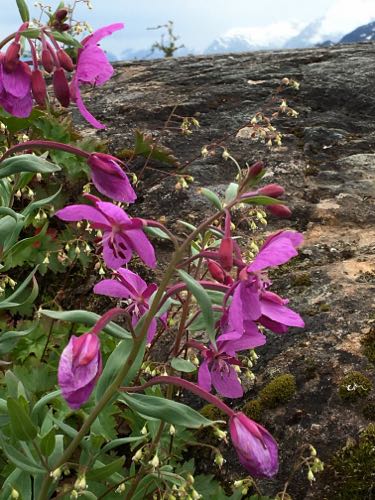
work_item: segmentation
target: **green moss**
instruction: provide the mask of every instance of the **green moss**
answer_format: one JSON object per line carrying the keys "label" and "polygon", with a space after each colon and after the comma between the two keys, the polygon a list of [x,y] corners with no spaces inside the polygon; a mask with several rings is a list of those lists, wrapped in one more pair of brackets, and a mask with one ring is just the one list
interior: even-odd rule
{"label": "green moss", "polygon": [[340,381],[339,390],[339,396],[344,400],[350,401],[354,401],[362,397],[366,397],[372,388],[372,384],[370,380],[365,376],[361,373],[356,371],[351,371]]}
{"label": "green moss", "polygon": [[335,474],[334,484],[330,486],[334,489],[335,496],[331,497],[343,500],[369,500],[373,498],[373,492],[375,481],[375,424],[370,424],[365,431],[362,432],[357,443],[353,440],[338,452],[334,457],[332,463]]}
{"label": "green moss", "polygon": [[287,402],[292,398],[296,391],[296,384],[295,377],[290,374],[284,374],[275,378],[262,389],[259,394],[259,400],[262,406],[266,408],[274,408]]}
{"label": "green moss", "polygon": [[305,271],[306,272],[299,272],[291,275],[291,285],[294,287],[311,286],[312,283],[310,273]]}
{"label": "green moss", "polygon": [[362,412],[363,415],[366,419],[375,421],[375,403],[374,401],[370,401],[372,402],[369,402],[363,407]]}
{"label": "green moss", "polygon": [[263,409],[261,402],[257,399],[249,401],[242,406],[241,411],[248,417],[257,422],[260,422],[261,420]]}
{"label": "green moss", "polygon": [[[196,441],[216,446],[218,443],[218,437],[215,435],[214,428],[210,427],[205,427],[204,429],[198,430],[195,436]],[[228,416],[214,405],[212,404],[207,404],[200,409],[200,413],[205,417],[211,420],[221,420],[228,421]],[[216,427],[222,430],[226,430],[227,424],[216,424]]]}
{"label": "green moss", "polygon": [[211,420],[227,420],[227,415],[213,404],[207,404],[201,408],[200,413],[205,417]]}
{"label": "green moss", "polygon": [[373,326],[372,326],[369,331],[369,332],[364,335],[361,340],[362,345],[365,356],[372,362],[375,363],[375,327]]}

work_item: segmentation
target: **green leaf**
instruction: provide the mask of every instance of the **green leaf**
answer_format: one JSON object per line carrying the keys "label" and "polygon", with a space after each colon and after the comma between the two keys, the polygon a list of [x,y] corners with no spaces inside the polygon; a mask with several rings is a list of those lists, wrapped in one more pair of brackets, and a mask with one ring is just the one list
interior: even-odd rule
{"label": "green leaf", "polygon": [[39,200],[37,200],[31,203],[22,211],[22,216],[26,217],[30,215],[41,207],[50,203],[59,195],[62,189],[61,185],[57,192],[50,196],[46,198]]}
{"label": "green leaf", "polygon": [[128,437],[115,439],[110,442],[107,444],[102,448],[102,452],[106,453],[111,450],[119,446],[130,443],[135,443],[139,442],[144,441],[147,436],[148,435],[142,435],[140,436],[130,436]]}
{"label": "green leaf", "polygon": [[54,428],[51,428],[49,432],[42,437],[40,442],[40,446],[42,454],[47,457],[51,455],[54,450],[55,446],[56,438],[56,432]]}
{"label": "green leaf", "polygon": [[6,159],[0,163],[0,178],[4,178],[21,172],[46,173],[52,173],[62,170],[59,166],[52,163],[46,160],[42,157],[29,154],[25,154],[23,155],[16,156]]}
{"label": "green leaf", "polygon": [[18,439],[22,441],[30,441],[36,438],[38,432],[37,428],[33,423],[29,415],[26,411],[23,405],[17,400],[9,397],[7,400],[7,404],[10,420],[10,425],[13,436]]}
{"label": "green leaf", "polygon": [[20,496],[20,500],[32,500],[32,484],[30,475],[25,473],[22,469],[16,468],[7,478],[1,487],[0,500],[9,500],[11,497],[11,492],[14,486],[15,486]]}
{"label": "green leaf", "polygon": [[125,461],[125,457],[121,457],[110,463],[103,466],[94,468],[89,471],[86,476],[88,480],[94,480],[99,482],[108,479],[113,474],[121,470]]}
{"label": "green leaf", "polygon": [[243,199],[241,199],[242,204],[243,203],[257,205],[261,205],[265,206],[270,205],[276,205],[285,204],[285,202],[281,201],[281,200],[266,196],[264,196],[258,195],[260,196],[255,196]]}
{"label": "green leaf", "polygon": [[39,415],[39,414],[43,407],[51,401],[61,395],[61,390],[57,390],[43,396],[40,400],[37,401],[33,407],[31,412],[31,416],[32,420],[36,423],[39,423],[37,422]]}
{"label": "green leaf", "polygon": [[[133,340],[121,340],[109,357],[102,373],[98,381],[95,391],[95,398],[97,402],[102,397],[109,385],[113,382],[122,366],[124,365],[133,346]],[[146,339],[145,339],[140,349],[136,358],[133,362],[126,378],[122,381],[122,385],[128,385],[132,380],[138,371],[142,363],[144,354]]]}
{"label": "green leaf", "polygon": [[2,435],[0,435],[0,441],[1,447],[3,452],[12,463],[24,471],[28,472],[32,474],[45,474],[46,471],[36,462],[26,457],[24,453],[22,453],[12,446],[7,443]]}
{"label": "green leaf", "polygon": [[231,182],[228,186],[225,193],[225,204],[228,204],[233,201],[236,197],[238,193],[238,185],[239,184]]}
{"label": "green leaf", "polygon": [[218,196],[212,191],[206,188],[202,188],[198,191],[207,198],[217,209],[221,210],[222,208],[222,204]]}
{"label": "green leaf", "polygon": [[158,238],[166,240],[170,240],[170,238],[167,233],[166,233],[159,228],[155,227],[148,227],[146,226],[143,228],[144,232],[145,232],[150,235]]}
{"label": "green leaf", "polygon": [[[47,317],[63,321],[71,322],[75,323],[86,324],[92,326],[102,317],[95,313],[82,310],[63,311],[43,310],[39,311]],[[131,339],[131,334],[127,331],[118,325],[113,322],[111,322],[102,330],[106,333],[117,339]]]}
{"label": "green leaf", "polygon": [[0,302],[0,310],[3,309],[19,305],[16,301],[20,297],[21,293],[25,290],[28,285],[33,278],[37,270],[37,266],[27,277],[17,289],[8,297],[4,300]]}
{"label": "green leaf", "polygon": [[212,425],[215,423],[191,408],[185,405],[172,400],[169,400],[162,397],[151,396],[142,394],[121,393],[118,398],[123,401],[134,411],[138,412],[143,416],[147,416],[161,420],[171,424],[181,426],[185,428],[199,428]]}
{"label": "green leaf", "polygon": [[27,4],[26,4],[25,0],[16,0],[17,5],[21,18],[23,22],[27,22],[30,20],[30,16]]}
{"label": "green leaf", "polygon": [[186,284],[188,289],[196,299],[198,304],[201,309],[203,317],[205,321],[208,336],[213,344],[215,344],[215,327],[214,316],[212,307],[212,303],[208,294],[201,284],[196,281],[187,273],[185,271],[179,270],[178,272],[181,278]]}
{"label": "green leaf", "polygon": [[171,150],[165,147],[160,144],[155,143],[152,136],[144,133],[137,130],[135,134],[135,139],[134,154],[138,155],[172,165],[177,166],[178,162],[176,158],[172,153]]}
{"label": "green leaf", "polygon": [[196,367],[191,361],[176,357],[171,360],[171,367],[177,371],[188,373],[192,373],[192,372],[196,371]]}
{"label": "green leaf", "polygon": [[[7,270],[13,267],[20,265],[23,261],[27,259],[30,247],[35,243],[43,239],[47,231],[48,223],[46,223],[42,228],[38,234],[32,237],[26,238],[16,243],[4,253],[4,260],[7,262],[5,267]],[[27,249],[27,253],[22,253]]]}
{"label": "green leaf", "polygon": [[150,474],[154,477],[162,479],[178,486],[182,486],[186,485],[186,480],[181,476],[172,472],[164,470],[161,467],[157,472]]}
{"label": "green leaf", "polygon": [[0,354],[5,354],[10,352],[16,345],[21,338],[28,335],[34,331],[37,325],[32,325],[30,328],[22,331],[11,331],[0,333]]}
{"label": "green leaf", "polygon": [[66,45],[72,46],[73,47],[78,48],[82,47],[81,43],[73,37],[68,33],[64,32],[63,33],[55,31],[52,32],[52,33],[55,39],[60,42]]}

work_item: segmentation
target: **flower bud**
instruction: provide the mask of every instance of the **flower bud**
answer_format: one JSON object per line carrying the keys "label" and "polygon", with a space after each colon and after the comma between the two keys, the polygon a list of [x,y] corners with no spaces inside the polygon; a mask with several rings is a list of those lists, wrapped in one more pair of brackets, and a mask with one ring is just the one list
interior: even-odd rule
{"label": "flower bud", "polygon": [[53,57],[49,49],[45,47],[42,51],[41,59],[42,65],[46,72],[51,73],[53,73],[52,72],[54,68],[54,62]]}
{"label": "flower bud", "polygon": [[279,217],[288,218],[290,217],[292,213],[290,209],[287,206],[279,204],[281,205],[269,205],[266,207],[268,211],[272,213],[274,215]]}
{"label": "flower bud", "polygon": [[154,469],[158,468],[160,463],[159,459],[157,454],[155,454],[151,461],[149,463]]}
{"label": "flower bud", "polygon": [[126,490],[126,485],[123,483],[121,484],[116,488],[115,492],[119,494],[124,493]]}
{"label": "flower bud", "polygon": [[258,194],[273,197],[273,198],[277,198],[283,195],[285,191],[283,187],[277,184],[269,184],[265,186],[258,189]]}
{"label": "flower bud", "polygon": [[315,481],[315,477],[311,469],[309,469],[308,472],[307,477],[310,482],[311,482]]}
{"label": "flower bud", "polygon": [[20,48],[21,48],[20,43],[13,41],[8,47],[5,53],[5,55],[3,63],[6,70],[10,72],[14,71],[16,64],[19,60]]}
{"label": "flower bud", "polygon": [[57,56],[60,64],[64,69],[70,72],[74,70],[74,65],[72,60],[70,56],[63,49],[59,49],[57,52]]}
{"label": "flower bud", "polygon": [[53,86],[55,95],[57,99],[63,107],[68,107],[70,102],[70,94],[69,85],[63,68],[57,68],[53,75]]}
{"label": "flower bud", "polygon": [[264,168],[264,166],[263,162],[259,161],[258,161],[251,166],[249,170],[248,177],[252,177],[251,178],[255,177],[261,173]]}
{"label": "flower bud", "polygon": [[169,433],[172,437],[173,436],[176,434],[176,430],[174,426],[173,427],[172,423],[169,429]]}
{"label": "flower bud", "polygon": [[134,462],[138,462],[142,459],[143,455],[142,449],[139,449],[132,458],[132,459]]}
{"label": "flower bud", "polygon": [[230,420],[230,431],[233,444],[237,452],[240,461],[245,468],[249,471],[252,476],[261,478],[274,476],[278,470],[278,447],[276,442],[266,429],[244,415],[240,412],[233,415]]}
{"label": "flower bud", "polygon": [[61,8],[55,12],[55,16],[56,20],[60,22],[64,21],[68,14],[68,10],[65,8]]}
{"label": "flower bud", "polygon": [[19,499],[20,496],[18,491],[14,488],[12,488],[10,498],[15,500]]}
{"label": "flower bud", "polygon": [[50,472],[50,477],[55,481],[57,481],[61,476],[61,472],[62,474],[61,468],[58,468]]}
{"label": "flower bud", "polygon": [[35,100],[39,105],[44,107],[47,96],[47,91],[46,84],[41,71],[38,69],[32,70],[31,79],[31,83],[32,93]]}
{"label": "flower bud", "polygon": [[225,273],[222,267],[216,262],[210,259],[208,259],[207,264],[208,269],[212,277],[217,281],[221,283],[224,283],[225,277]]}
{"label": "flower bud", "polygon": [[224,463],[224,459],[221,453],[217,452],[215,456],[214,463],[220,467],[222,467],[223,463]]}

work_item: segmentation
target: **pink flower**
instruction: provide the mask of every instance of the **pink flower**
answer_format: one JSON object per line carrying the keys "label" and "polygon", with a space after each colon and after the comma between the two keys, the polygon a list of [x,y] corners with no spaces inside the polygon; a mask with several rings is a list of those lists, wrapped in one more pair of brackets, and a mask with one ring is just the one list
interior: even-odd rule
{"label": "pink flower", "polygon": [[[140,276],[127,269],[121,268],[117,270],[117,279],[107,279],[103,280],[94,286],[94,293],[102,295],[124,299],[130,299],[130,303],[126,310],[132,317],[132,325],[135,326],[140,318],[149,310],[149,301],[152,295],[157,290],[157,284],[148,285]],[[147,333],[147,343],[151,342],[157,330],[157,319],[153,318]]]}
{"label": "pink flower", "polygon": [[127,176],[119,164],[118,165],[119,160],[111,155],[100,153],[92,153],[88,159],[88,163],[91,169],[92,181],[99,192],[114,200],[129,203],[133,203],[137,198]]}
{"label": "pink flower", "polygon": [[97,45],[100,40],[116,31],[124,28],[123,23],[117,23],[102,28],[96,31],[84,39],[82,43],[83,48],[79,49],[78,54],[76,70],[71,83],[71,94],[82,116],[93,126],[100,129],[105,128],[105,126],[97,120],[86,108],[81,96],[80,89],[80,85],[87,84],[98,86],[102,85],[110,79],[114,71],[103,50]]}
{"label": "pink flower", "polygon": [[65,400],[72,409],[78,409],[88,400],[94,388],[96,382],[102,371],[102,363],[100,349],[100,342],[96,334],[89,332],[79,337],[72,336],[68,344],[63,351],[60,360],[58,370],[58,382]]}
{"label": "pink flower", "polygon": [[33,102],[31,92],[31,72],[27,64],[21,61],[17,60],[6,69],[5,64],[5,56],[0,52],[0,105],[9,113],[16,117],[25,118],[29,116],[32,110]]}
{"label": "pink flower", "polygon": [[102,201],[97,197],[90,195],[85,196],[93,202],[95,206],[81,204],[68,206],[56,212],[56,216],[65,221],[71,222],[75,221],[88,220],[94,229],[98,229],[102,231],[103,257],[106,264],[112,269],[116,269],[129,262],[134,252],[138,254],[145,264],[152,268],[156,266],[156,260],[153,247],[143,232],[143,220],[136,218],[130,218],[123,209],[111,203]]}
{"label": "pink flower", "polygon": [[236,352],[251,349],[259,346],[265,344],[266,340],[265,336],[260,333],[255,323],[252,322],[247,324],[246,334],[240,335],[236,332],[228,330],[217,338],[217,347],[213,346],[207,348],[197,343],[193,344],[200,349],[204,360],[200,366],[198,374],[198,382],[199,386],[210,392],[213,385],[217,392],[225,397],[236,398],[243,396],[243,390],[234,367],[242,365],[236,356]]}
{"label": "pink flower", "polygon": [[252,476],[259,478],[269,478],[274,476],[278,471],[278,446],[276,442],[269,432],[264,428],[244,415],[240,412],[233,415],[230,419],[229,427],[232,441],[239,457],[241,463]]}
{"label": "pink flower", "polygon": [[299,233],[291,231],[281,231],[268,238],[251,264],[240,272],[240,279],[234,291],[228,314],[229,323],[237,333],[243,333],[246,329],[246,323],[250,321],[258,321],[277,333],[284,333],[287,326],[304,327],[304,322],[300,316],[285,305],[289,302],[268,290],[270,282],[262,278],[261,272],[269,267],[274,267],[285,263],[298,254],[296,248],[303,242],[303,236]]}

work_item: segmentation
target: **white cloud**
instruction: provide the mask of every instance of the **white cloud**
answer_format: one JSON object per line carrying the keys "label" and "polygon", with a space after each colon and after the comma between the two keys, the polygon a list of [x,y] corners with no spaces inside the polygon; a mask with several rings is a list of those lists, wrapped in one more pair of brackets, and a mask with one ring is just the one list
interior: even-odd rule
{"label": "white cloud", "polygon": [[375,0],[337,0],[326,12],[322,20],[321,31],[327,33],[341,33],[346,34],[352,31],[359,26],[369,23],[375,19]]}

